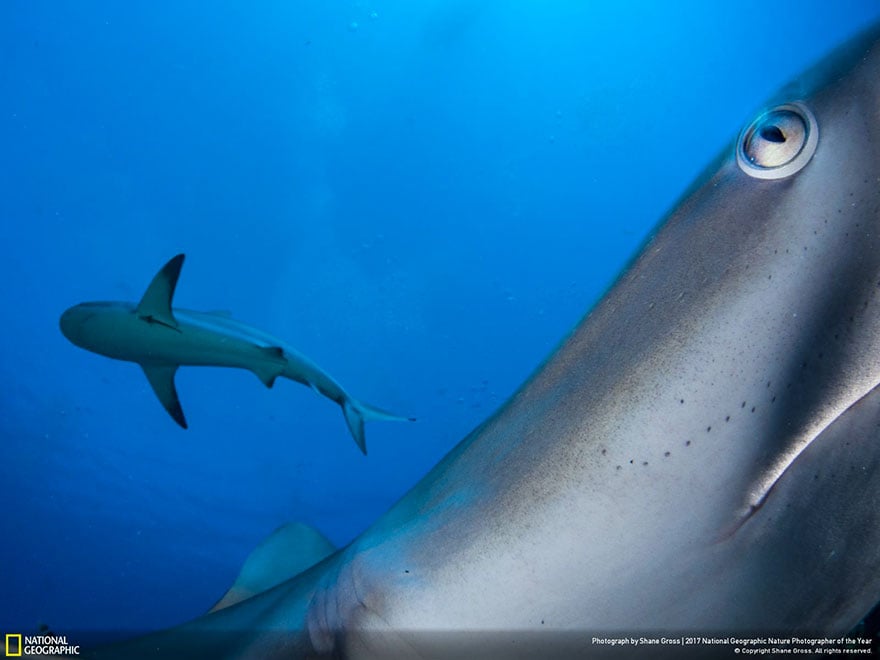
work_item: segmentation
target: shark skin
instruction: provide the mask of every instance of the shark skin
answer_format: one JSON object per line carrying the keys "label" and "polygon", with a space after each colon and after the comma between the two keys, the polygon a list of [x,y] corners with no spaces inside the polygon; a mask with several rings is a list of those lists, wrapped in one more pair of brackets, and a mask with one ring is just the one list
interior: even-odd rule
{"label": "shark skin", "polygon": [[[403,498],[353,542],[293,578],[249,599],[186,624],[95,652],[94,657],[279,658],[640,657],[639,648],[595,644],[594,637],[762,634],[839,636],[852,629],[880,597],[880,25],[855,38],[778,93],[683,197],[619,279],[552,356],[496,413],[468,435]],[[683,657],[687,647],[650,648],[642,657]],[[731,648],[707,647],[712,657]]]}
{"label": "shark skin", "polygon": [[239,368],[251,371],[270,389],[279,376],[303,384],[340,405],[353,438],[363,454],[367,454],[364,430],[364,420],[411,421],[415,419],[397,416],[354,399],[327,373],[295,349],[266,333],[222,314],[172,308],[172,301],[185,255],[179,254],[170,260],[155,276],[138,305],[122,302],[87,302],[69,308],[60,317],[60,328],[65,337],[79,347],[114,359],[139,363],[158,399],[179,426],[188,428],[173,379],[179,366],[210,366]]}

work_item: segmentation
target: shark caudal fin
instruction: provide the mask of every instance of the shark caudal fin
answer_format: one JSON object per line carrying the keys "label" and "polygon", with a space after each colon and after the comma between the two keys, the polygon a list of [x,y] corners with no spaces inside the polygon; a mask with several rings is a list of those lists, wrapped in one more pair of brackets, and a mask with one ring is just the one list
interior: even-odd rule
{"label": "shark caudal fin", "polygon": [[343,411],[347,425],[357,445],[365,456],[367,454],[364,430],[364,421],[417,421],[414,417],[399,416],[347,397],[342,404]]}

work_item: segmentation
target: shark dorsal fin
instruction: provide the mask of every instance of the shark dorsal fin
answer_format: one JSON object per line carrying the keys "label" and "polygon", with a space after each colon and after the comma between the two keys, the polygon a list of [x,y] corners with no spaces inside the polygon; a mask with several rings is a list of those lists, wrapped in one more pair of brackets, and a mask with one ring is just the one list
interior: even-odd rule
{"label": "shark dorsal fin", "polygon": [[185,254],[178,254],[166,263],[163,267],[155,276],[148,287],[137,307],[137,316],[151,323],[159,323],[174,329],[178,329],[178,324],[173,314],[171,304],[184,259]]}
{"label": "shark dorsal fin", "polygon": [[333,544],[316,529],[301,523],[288,523],[278,528],[249,555],[233,585],[223,597],[211,608],[212,612],[229,606],[267,590],[301,573],[331,554],[336,550]]}
{"label": "shark dorsal fin", "polygon": [[142,365],[141,366],[154,392],[166,410],[182,428],[187,429],[187,423],[177,393],[174,379],[177,369],[177,365]]}

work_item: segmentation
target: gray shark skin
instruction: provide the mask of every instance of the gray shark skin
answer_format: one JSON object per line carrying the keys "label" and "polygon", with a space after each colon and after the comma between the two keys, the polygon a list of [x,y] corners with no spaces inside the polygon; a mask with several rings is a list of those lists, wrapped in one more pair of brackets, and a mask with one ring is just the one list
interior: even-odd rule
{"label": "gray shark skin", "polygon": [[270,389],[279,376],[304,384],[340,405],[351,434],[362,453],[367,454],[364,430],[364,420],[411,421],[415,419],[397,416],[354,399],[327,373],[295,349],[266,333],[221,314],[172,308],[172,301],[185,255],[179,254],[170,260],[156,275],[138,305],[122,302],[94,302],[82,303],[66,310],[60,318],[60,328],[65,337],[79,347],[111,358],[139,363],[157,397],[174,420],[184,429],[188,427],[178,396],[174,380],[178,366],[214,366],[240,368],[252,371]]}
{"label": "gray shark skin", "polygon": [[[764,633],[838,636],[850,630],[880,597],[880,96],[880,29],[874,28],[837,51],[782,91],[692,187],[607,294],[530,380],[359,538],[299,575],[255,597],[173,629],[105,650],[106,657],[293,658],[618,657],[640,657],[634,647],[611,648],[592,640],[631,634],[651,637]],[[688,649],[667,647],[673,658]]]}

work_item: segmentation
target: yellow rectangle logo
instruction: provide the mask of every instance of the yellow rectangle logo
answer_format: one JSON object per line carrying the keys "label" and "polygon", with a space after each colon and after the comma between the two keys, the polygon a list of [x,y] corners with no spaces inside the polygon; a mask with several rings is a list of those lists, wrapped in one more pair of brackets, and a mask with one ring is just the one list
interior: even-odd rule
{"label": "yellow rectangle logo", "polygon": [[18,657],[22,656],[22,634],[6,634],[5,639],[5,655],[8,657]]}

